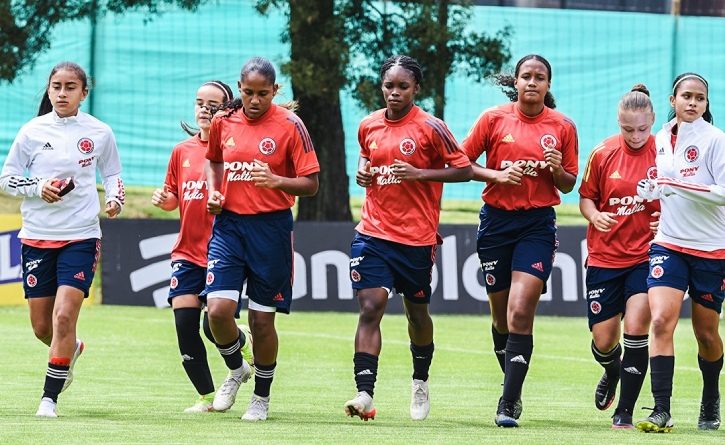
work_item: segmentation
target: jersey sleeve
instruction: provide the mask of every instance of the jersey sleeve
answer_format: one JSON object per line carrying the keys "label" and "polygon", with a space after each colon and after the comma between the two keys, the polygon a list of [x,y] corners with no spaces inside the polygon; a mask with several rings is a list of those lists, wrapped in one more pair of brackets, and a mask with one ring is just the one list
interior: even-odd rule
{"label": "jersey sleeve", "polygon": [[0,189],[13,196],[30,197],[40,197],[42,193],[42,188],[45,182],[51,178],[31,177],[26,177],[25,173],[30,164],[29,148],[27,146],[25,133],[21,130],[16,137],[7,155],[0,177]]}
{"label": "jersey sleeve", "polygon": [[368,119],[364,119],[360,124],[358,130],[358,141],[360,148],[360,157],[370,159],[370,148],[367,146],[365,138],[366,138],[367,130],[366,132],[367,126],[365,125]]}
{"label": "jersey sleeve", "polygon": [[601,165],[602,159],[600,155],[600,149],[603,145],[599,145],[592,150],[586,165],[579,191],[580,196],[598,202],[601,196],[600,185]]}
{"label": "jersey sleeve", "polygon": [[488,114],[485,110],[478,118],[463,141],[461,147],[469,159],[474,162],[488,149],[487,142],[490,125],[489,112]]}
{"label": "jersey sleeve", "polygon": [[447,165],[457,168],[463,168],[470,165],[470,161],[464,152],[460,148],[456,140],[445,123],[439,119],[435,118],[429,118],[426,123],[430,130],[432,144],[444,160]]}
{"label": "jersey sleeve", "polygon": [[180,151],[174,148],[168,164],[166,176],[164,182],[165,190],[170,192],[178,197],[179,193],[178,186],[178,179],[177,175],[179,170],[178,169],[179,164],[178,160]]}
{"label": "jersey sleeve", "polygon": [[298,177],[307,176],[320,171],[319,165],[311,138],[304,124],[300,118],[295,115],[291,115],[287,118],[294,126],[292,138],[293,144],[291,151],[292,159],[295,170]]}
{"label": "jersey sleeve", "polygon": [[121,163],[114,135],[109,128],[108,139],[103,155],[98,161],[98,169],[100,171],[105,193],[105,203],[116,202],[122,210],[125,203],[125,188],[121,176]]}
{"label": "jersey sleeve", "polygon": [[578,137],[575,124],[570,119],[566,118],[564,121],[565,129],[565,138],[562,142],[562,166],[566,172],[576,176],[578,175]]}
{"label": "jersey sleeve", "polygon": [[209,132],[209,140],[207,148],[206,157],[209,161],[223,163],[223,157],[221,135],[221,118],[214,118],[212,121]]}

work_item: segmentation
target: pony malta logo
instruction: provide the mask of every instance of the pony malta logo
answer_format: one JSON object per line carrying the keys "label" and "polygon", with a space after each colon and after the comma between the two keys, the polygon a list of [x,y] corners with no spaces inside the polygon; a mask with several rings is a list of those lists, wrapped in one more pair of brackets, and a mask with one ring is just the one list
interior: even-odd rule
{"label": "pony malta logo", "polygon": [[540,140],[540,144],[543,149],[554,149],[558,146],[558,141],[555,136],[554,136],[550,134],[544,134],[541,138]]}
{"label": "pony malta logo", "polygon": [[686,148],[684,153],[684,157],[687,162],[692,163],[696,161],[698,159],[699,155],[699,151],[697,147],[693,145]]}
{"label": "pony malta logo", "polygon": [[259,143],[259,150],[262,154],[267,155],[271,155],[276,149],[276,144],[273,139],[269,137],[264,137]]}
{"label": "pony malta logo", "polygon": [[414,140],[410,138],[405,138],[400,142],[399,146],[400,152],[404,155],[409,156],[413,154],[415,152],[416,148],[416,144]]}
{"label": "pony malta logo", "polygon": [[94,149],[94,145],[93,141],[89,138],[82,138],[78,141],[77,146],[80,152],[84,154],[88,154],[92,152]]}

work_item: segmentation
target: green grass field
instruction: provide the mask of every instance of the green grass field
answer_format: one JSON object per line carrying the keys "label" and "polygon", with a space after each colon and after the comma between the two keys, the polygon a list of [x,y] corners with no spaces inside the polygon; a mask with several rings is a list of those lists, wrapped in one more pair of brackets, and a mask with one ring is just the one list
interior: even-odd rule
{"label": "green grass field", "polygon": [[[510,444],[723,443],[725,432],[698,432],[695,427],[699,405],[700,375],[696,362],[695,344],[688,320],[683,320],[677,334],[677,357],[673,406],[675,431],[668,435],[648,435],[634,431],[611,431],[611,411],[599,412],[593,406],[593,389],[602,371],[589,354],[589,333],[584,319],[541,317],[536,320],[534,357],[523,393],[524,411],[519,430],[498,430],[492,422],[503,379],[492,352],[488,316],[433,316],[436,327],[436,351],[431,371],[431,414],[425,422],[411,422],[408,412],[411,366],[404,316],[387,314],[383,321],[383,345],[375,401],[379,416],[369,423],[345,417],[341,405],[355,393],[352,371],[353,338],[357,316],[349,313],[298,313],[278,317],[280,352],[268,421],[257,425],[240,421],[254,386],[248,382],[241,388],[236,405],[227,413],[187,415],[181,411],[194,402],[195,394],[181,367],[170,310],[96,305],[82,308],[78,334],[87,346],[75,369],[75,382],[59,399],[60,419],[36,419],[34,415],[41,394],[48,349],[33,337],[25,307],[0,307],[0,323],[4,338],[0,345],[2,396],[0,407],[0,444],[170,444],[174,443],[245,444],[273,443],[336,444],[430,443],[441,444],[484,443]],[[227,373],[216,350],[208,350],[217,386]],[[647,414],[638,407],[652,405],[648,379],[636,412],[636,419]]]}

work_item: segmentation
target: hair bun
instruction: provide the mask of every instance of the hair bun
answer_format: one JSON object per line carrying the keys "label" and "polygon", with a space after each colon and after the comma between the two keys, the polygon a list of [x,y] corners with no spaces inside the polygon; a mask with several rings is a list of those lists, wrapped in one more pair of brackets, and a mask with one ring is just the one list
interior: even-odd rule
{"label": "hair bun", "polygon": [[650,94],[650,93],[648,89],[645,85],[640,83],[633,86],[631,89],[632,92],[640,92],[646,94],[649,98]]}

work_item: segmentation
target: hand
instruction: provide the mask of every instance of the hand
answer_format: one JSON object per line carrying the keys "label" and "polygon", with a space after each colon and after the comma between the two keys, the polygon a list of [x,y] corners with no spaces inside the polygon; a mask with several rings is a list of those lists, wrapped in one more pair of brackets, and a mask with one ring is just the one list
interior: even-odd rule
{"label": "hand", "polygon": [[114,218],[121,212],[121,208],[119,204],[115,201],[108,201],[110,202],[106,203],[105,212],[109,218]]}
{"label": "hand", "polygon": [[561,164],[562,162],[562,153],[554,148],[545,148],[544,151],[544,160],[549,167],[552,174],[560,173],[563,169]]}
{"label": "hand", "polygon": [[53,185],[57,183],[61,180],[57,178],[51,178],[44,183],[42,187],[41,198],[45,201],[49,203],[54,203],[59,201],[62,199],[58,194],[61,189]]}
{"label": "hand", "polygon": [[660,219],[661,212],[655,212],[650,215],[655,219],[649,223],[649,227],[654,236],[655,235],[656,235],[658,230]]}
{"label": "hand", "polygon": [[498,184],[516,185],[519,186],[522,184],[523,176],[523,167],[513,165],[501,171],[498,171],[494,182]]}
{"label": "hand", "polygon": [[598,212],[590,218],[590,222],[598,231],[603,232],[610,232],[612,227],[619,222],[614,218],[615,214],[608,212]]}
{"label": "hand", "polygon": [[220,192],[216,190],[210,194],[207,203],[207,211],[212,214],[217,215],[221,213],[223,205],[225,198]]}
{"label": "hand", "polygon": [[255,186],[266,188],[278,188],[280,183],[280,179],[277,175],[273,174],[268,164],[260,160],[254,159],[255,165],[250,173]]}
{"label": "hand", "polygon": [[421,170],[406,162],[401,160],[395,159],[391,167],[393,175],[403,180],[419,180],[421,177]]}
{"label": "hand", "polygon": [[638,182],[637,187],[637,195],[644,199],[651,200],[660,199],[663,191],[663,187],[657,183],[656,179],[643,179]]}
{"label": "hand", "polygon": [[163,189],[155,189],[152,195],[151,201],[154,206],[160,207],[166,202],[170,195],[170,189],[168,185],[164,183]]}
{"label": "hand", "polygon": [[358,170],[356,174],[356,182],[359,186],[364,187],[368,187],[372,184],[372,180],[373,176],[371,172],[371,164],[369,160],[368,160],[363,167],[363,168]]}

